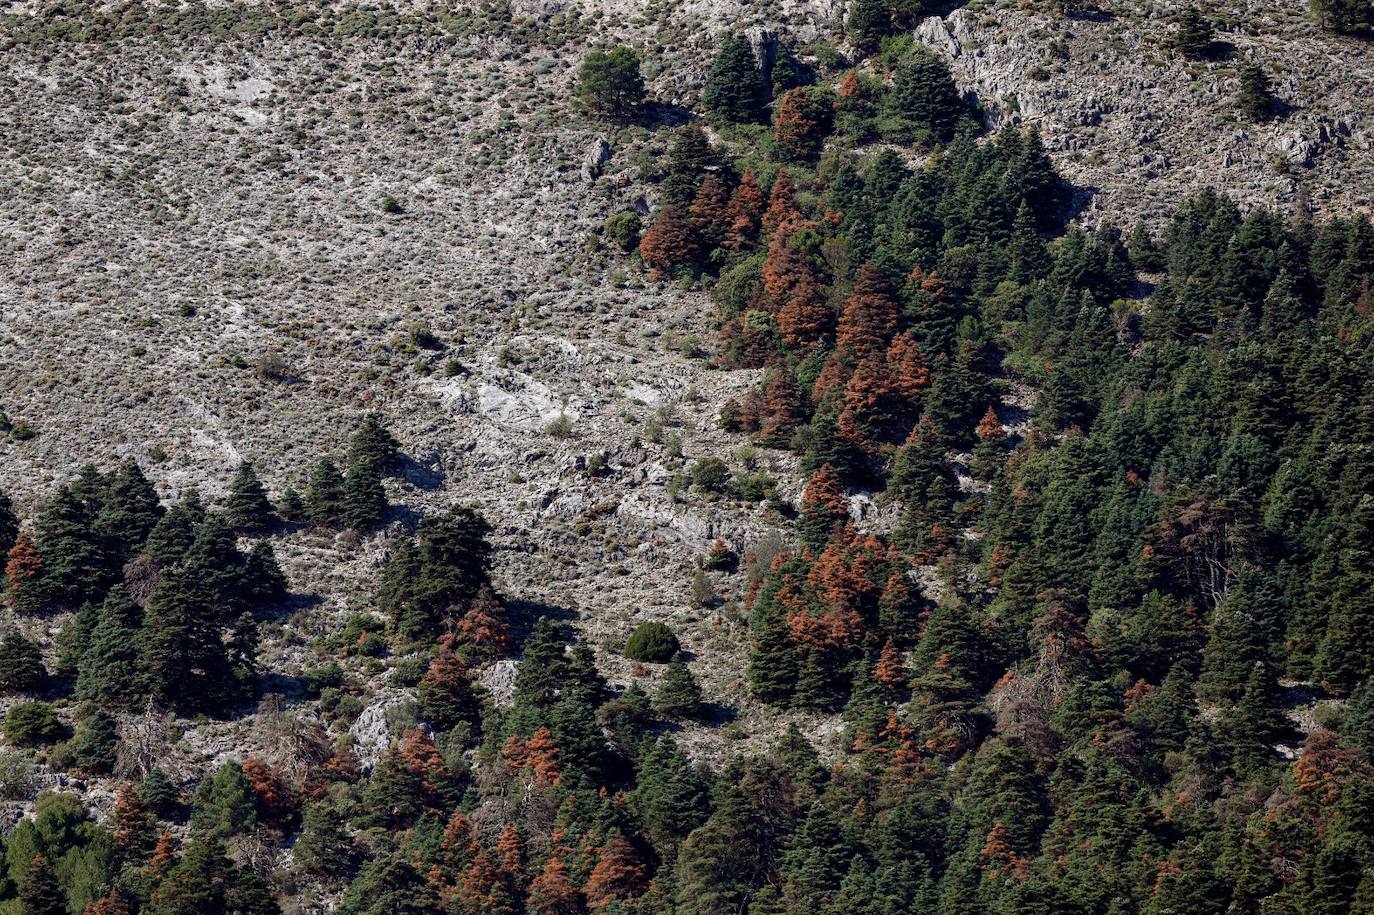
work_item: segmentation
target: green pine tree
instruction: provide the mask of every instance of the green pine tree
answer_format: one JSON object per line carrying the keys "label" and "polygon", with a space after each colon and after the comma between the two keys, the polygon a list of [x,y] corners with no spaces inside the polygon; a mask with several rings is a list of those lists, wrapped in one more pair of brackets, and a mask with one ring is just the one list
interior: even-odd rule
{"label": "green pine tree", "polygon": [[654,708],[663,716],[672,719],[694,719],[700,714],[702,705],[702,693],[684,659],[679,654],[666,667],[662,681],[654,697]]}
{"label": "green pine tree", "polygon": [[359,531],[369,531],[381,518],[387,507],[387,498],[379,476],[371,464],[360,462],[349,466],[343,485],[343,498],[339,519],[347,527]]}
{"label": "green pine tree", "polygon": [[331,524],[340,522],[344,499],[344,480],[334,462],[328,456],[320,459],[311,475],[306,487],[303,498],[306,518],[317,524]]}
{"label": "green pine tree", "polygon": [[781,872],[784,879],[784,895],[794,907],[790,911],[819,911],[839,887],[849,869],[854,852],[833,813],[819,801],[811,807],[783,858]]}
{"label": "green pine tree", "polygon": [[[88,480],[80,480],[60,489],[35,520],[35,542],[43,558],[42,589],[44,596],[52,606],[76,608],[88,601],[98,601],[117,571],[117,555],[111,553],[108,544],[96,525],[96,513],[99,509],[81,496],[81,484],[89,489],[94,485]],[[98,492],[104,493],[102,480]]]}
{"label": "green pine tree", "polygon": [[1261,122],[1273,117],[1276,103],[1269,79],[1263,68],[1254,62],[1247,62],[1241,69],[1239,75],[1239,89],[1237,100],[1242,114],[1248,121]]}
{"label": "green pine tree", "polygon": [[588,110],[603,116],[622,118],[632,116],[644,101],[645,91],[638,54],[628,47],[616,46],[608,51],[592,50],[585,57],[579,70],[576,91],[577,97]]}
{"label": "green pine tree", "polygon": [[138,788],[139,799],[148,812],[159,817],[169,817],[177,810],[181,802],[180,792],[162,768],[154,767],[145,777]]}
{"label": "green pine tree", "polygon": [[99,619],[91,634],[87,648],[80,661],[76,689],[77,699],[94,703],[101,707],[132,707],[143,698],[139,670],[139,649],[136,641],[141,623],[141,612],[129,597],[122,585],[110,590],[99,610]]}
{"label": "green pine tree", "polygon": [[16,631],[11,631],[0,642],[0,691],[7,693],[31,693],[42,687],[47,679],[47,672],[43,664],[41,653],[37,645]]}
{"label": "green pine tree", "polygon": [[1214,40],[1213,26],[1199,11],[1196,7],[1187,7],[1177,15],[1177,28],[1173,41],[1174,47],[1187,58],[1202,58],[1210,53]]}
{"label": "green pine tree", "polygon": [[242,576],[245,586],[246,595],[250,603],[258,607],[278,604],[288,596],[288,588],[286,578],[277,561],[275,551],[271,541],[266,539],[255,542],[243,564]]}
{"label": "green pine tree", "polygon": [[882,40],[893,32],[892,12],[886,0],[855,0],[850,6],[846,27],[847,36],[855,47],[867,54],[871,54],[878,50]]}
{"label": "green pine tree", "polygon": [[257,822],[256,801],[251,786],[240,765],[235,762],[227,762],[203,779],[193,796],[190,828],[195,836],[220,840],[251,830]]}
{"label": "green pine tree", "polygon": [[708,111],[728,121],[736,123],[755,123],[761,120],[763,112],[762,80],[754,53],[747,39],[739,33],[733,32],[726,35],[708,73],[703,95],[703,103]]}
{"label": "green pine tree", "polygon": [[1374,26],[1374,11],[1367,0],[1309,0],[1311,11],[1323,27],[1340,34],[1359,34],[1367,32]]}
{"label": "green pine tree", "polygon": [[1254,662],[1243,692],[1239,700],[1224,717],[1221,728],[1223,739],[1231,755],[1233,766],[1240,777],[1247,778],[1262,774],[1271,764],[1275,755],[1272,747],[1286,729],[1286,722],[1281,709],[1277,678],[1266,663]]}
{"label": "green pine tree", "polygon": [[283,493],[280,501],[279,512],[283,519],[292,522],[303,520],[306,516],[305,504],[300,492],[293,486],[288,486]]}
{"label": "green pine tree", "polygon": [[227,521],[235,530],[252,533],[268,530],[275,521],[275,511],[251,462],[243,461],[239,466],[224,506],[224,514]]}
{"label": "green pine tree", "polygon": [[710,811],[707,793],[708,786],[702,776],[680,751],[672,737],[668,736],[646,744],[638,762],[637,786],[630,796],[631,806],[644,826],[656,849],[663,853],[669,853],[694,829],[705,821]]}
{"label": "green pine tree", "polygon": [[331,880],[348,876],[359,862],[360,857],[346,828],[347,818],[339,806],[328,801],[318,801],[306,805],[303,815],[301,833],[293,848],[293,861],[296,867],[305,874]]}
{"label": "green pine tree", "polygon": [[108,774],[114,770],[118,745],[117,725],[113,717],[102,710],[96,710],[81,722],[71,743],[71,749],[78,769],[95,774]]}
{"label": "green pine tree", "polygon": [[155,524],[146,541],[145,548],[148,554],[162,566],[170,566],[179,562],[190,548],[195,538],[194,526],[199,520],[197,509],[199,503],[188,504],[184,501],[171,507]]}
{"label": "green pine tree", "polygon": [[690,123],[676,130],[667,157],[668,164],[667,175],[661,186],[665,202],[685,211],[690,205],[707,173],[718,164],[719,157],[698,123]]}
{"label": "green pine tree", "polygon": [[351,440],[345,463],[349,468],[357,466],[369,468],[377,475],[384,475],[395,470],[399,457],[399,444],[392,434],[385,426],[379,414],[369,413],[364,418],[362,424]]}
{"label": "green pine tree", "polygon": [[952,137],[963,110],[962,98],[944,61],[928,49],[919,47],[912,50],[899,64],[894,75],[892,87],[884,98],[881,125],[884,135],[896,141],[927,146],[945,142]]}
{"label": "green pine tree", "polygon": [[120,557],[127,559],[142,548],[149,535],[163,515],[164,511],[156,490],[135,461],[125,460],[110,477],[101,510],[97,518],[97,525],[108,539],[111,547]]}

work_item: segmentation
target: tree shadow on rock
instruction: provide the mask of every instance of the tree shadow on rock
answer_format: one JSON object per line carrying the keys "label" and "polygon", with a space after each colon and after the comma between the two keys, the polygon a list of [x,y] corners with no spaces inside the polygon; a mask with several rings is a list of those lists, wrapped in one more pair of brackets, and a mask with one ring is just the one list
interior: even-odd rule
{"label": "tree shadow on rock", "polygon": [[430,492],[437,491],[443,488],[445,478],[442,470],[421,463],[409,455],[401,454],[396,458],[397,469],[396,474],[407,483],[424,492]]}
{"label": "tree shadow on rock", "polygon": [[547,618],[557,624],[561,634],[565,639],[569,639],[571,634],[566,624],[579,618],[580,614],[573,609],[536,600],[516,599],[509,599],[504,602],[507,620],[510,626],[511,634],[517,644],[523,644],[534,625],[540,618]]}
{"label": "tree shadow on rock", "polygon": [[648,102],[642,108],[640,113],[635,122],[649,129],[674,128],[679,127],[688,123],[695,119],[695,114],[685,106],[661,102]]}
{"label": "tree shadow on rock", "polygon": [[723,727],[739,719],[738,710],[733,707],[714,702],[703,702],[699,716],[702,721],[714,727]]}

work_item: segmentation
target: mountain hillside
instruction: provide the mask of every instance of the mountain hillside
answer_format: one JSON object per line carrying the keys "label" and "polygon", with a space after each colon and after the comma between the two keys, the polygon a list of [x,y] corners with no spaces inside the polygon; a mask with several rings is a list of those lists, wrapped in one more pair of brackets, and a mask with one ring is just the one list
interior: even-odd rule
{"label": "mountain hillside", "polygon": [[989,3],[514,0],[500,4],[10,3],[0,10],[0,446],[1,915],[217,912],[890,913],[1358,912],[1374,898],[1374,832],[1361,810],[1374,782],[1374,668],[1371,307],[1374,54],[1367,5]]}

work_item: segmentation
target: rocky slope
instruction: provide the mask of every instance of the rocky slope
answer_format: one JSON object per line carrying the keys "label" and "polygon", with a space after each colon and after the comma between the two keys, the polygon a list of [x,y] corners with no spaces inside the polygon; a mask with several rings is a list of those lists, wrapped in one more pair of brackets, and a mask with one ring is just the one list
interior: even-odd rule
{"label": "rocky slope", "polygon": [[[1069,18],[1003,4],[972,4],[945,17],[927,19],[916,36],[947,56],[962,87],[983,100],[990,122],[1030,125],[1040,128],[1063,173],[1080,188],[1081,220],[1129,226],[1137,219],[1159,220],[1184,195],[1210,186],[1224,189],[1242,203],[1329,216],[1369,210],[1374,127],[1367,115],[1374,86],[1374,50],[1368,42],[1319,32],[1306,18],[1304,2],[1202,7],[1226,26],[1218,31],[1218,54],[1210,61],[1185,61],[1169,50],[1171,5],[1113,5]],[[1245,123],[1237,113],[1238,69],[1248,59],[1260,64],[1270,76],[1284,113],[1267,124]]]}
{"label": "rocky slope", "polygon": [[[0,81],[0,181],[9,191],[0,218],[0,406],[38,431],[32,440],[0,442],[0,484],[29,509],[80,461],[136,456],[171,497],[198,479],[225,484],[241,458],[253,459],[274,491],[300,482],[320,454],[340,451],[359,416],[381,410],[413,461],[392,494],[401,526],[411,513],[458,501],[476,503],[497,528],[500,585],[513,598],[573,613],[614,680],[641,676],[618,657],[620,643],[638,619],[677,622],[711,701],[739,709],[743,732],[762,742],[779,716],[749,702],[743,687],[744,628],[729,606],[701,608],[689,593],[694,562],[717,536],[741,551],[776,543],[786,526],[768,508],[673,495],[669,483],[701,455],[732,456],[745,441],[718,431],[719,406],[754,382],[752,374],[714,372],[699,356],[710,348],[710,306],[703,292],[650,283],[594,236],[608,214],[646,207],[665,130],[695,100],[714,32],[724,23],[792,37],[799,46],[824,38],[841,12],[835,4],[517,2],[495,27],[465,6],[462,28],[383,36],[217,35],[212,30],[81,42],[35,38],[34,9],[12,4]],[[1077,186],[1086,222],[1158,219],[1185,192],[1218,183],[1250,202],[1342,212],[1369,206],[1371,65],[1368,46],[1315,34],[1291,3],[1231,12],[1230,60],[1184,66],[1163,52],[1167,9],[1121,9],[1067,21],[1030,8],[976,4],[922,24],[916,36],[949,57],[963,86],[984,98],[990,121],[1035,123]],[[313,660],[311,641],[365,608],[386,537],[362,544],[299,532],[278,547],[296,590],[321,595],[271,632],[268,670],[292,674]],[[576,115],[569,102],[572,75],[585,49],[615,37],[642,49],[659,109],[645,124],[612,131]],[[1270,126],[1245,127],[1234,120],[1234,63],[1250,53],[1264,55],[1290,113]],[[224,754],[254,739],[249,722],[197,725],[181,743],[187,760]],[[764,452],[758,459],[788,496],[800,485],[788,456]],[[715,754],[737,733],[715,725],[684,735],[692,749]],[[722,599],[737,596],[737,576],[713,582]],[[549,431],[560,415],[570,420],[566,436]]]}

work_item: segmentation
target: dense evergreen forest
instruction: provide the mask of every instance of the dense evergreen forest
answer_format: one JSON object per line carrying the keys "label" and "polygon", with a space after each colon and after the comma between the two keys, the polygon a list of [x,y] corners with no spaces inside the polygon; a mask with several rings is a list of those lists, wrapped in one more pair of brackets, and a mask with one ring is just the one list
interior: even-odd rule
{"label": "dense evergreen forest", "polygon": [[[488,525],[467,507],[427,517],[390,545],[370,613],[354,616],[329,646],[339,660],[415,653],[389,680],[418,697],[399,740],[369,769],[344,737],[364,688],[336,662],[300,673],[325,717],[311,726],[281,715],[291,766],[242,758],[192,780],[170,778],[124,723],[133,709],[230,718],[259,704],[259,625],[294,599],[272,547],[281,532],[309,525],[371,533],[388,512],[384,479],[398,468],[398,444],[376,416],[357,429],[340,464],[322,457],[301,489],[270,495],[248,463],[225,499],[207,506],[193,490],[165,503],[138,465],[73,468],[30,520],[0,500],[5,599],[17,620],[61,624],[54,663],[16,628],[0,641],[0,687],[10,694],[0,792],[33,778],[33,764],[120,783],[110,818],[99,824],[72,793],[50,790],[3,840],[0,912],[16,915],[278,913],[280,896],[337,893],[347,915],[651,915],[898,915],[1374,912],[1374,269],[1374,228],[1365,217],[1320,221],[1239,207],[1216,191],[1183,200],[1165,226],[1086,230],[1072,222],[1074,199],[1033,130],[988,133],[935,54],[860,28],[869,61],[823,80],[785,52],[765,75],[742,37],[724,39],[704,92],[707,124],[676,127],[658,179],[659,205],[645,227],[631,214],[612,215],[605,232],[659,279],[710,288],[720,334],[712,356],[722,371],[757,370],[759,387],[721,412],[723,427],[796,455],[807,479],[786,549],[736,556],[722,545],[704,563],[746,563],[750,691],[761,703],[841,716],[843,752],[825,760],[802,732],[781,728],[770,751],[708,770],[679,749],[675,728],[707,714],[672,630],[649,623],[625,647],[630,658],[667,666],[658,693],[613,688],[564,622],[515,614],[492,584]],[[635,55],[622,50],[588,58],[582,97],[606,117],[632,117],[643,93]],[[511,702],[498,705],[476,680],[498,658],[520,658]],[[871,532],[850,519],[850,495],[867,494],[896,521]],[[57,701],[77,710],[73,729],[53,709]]]}

